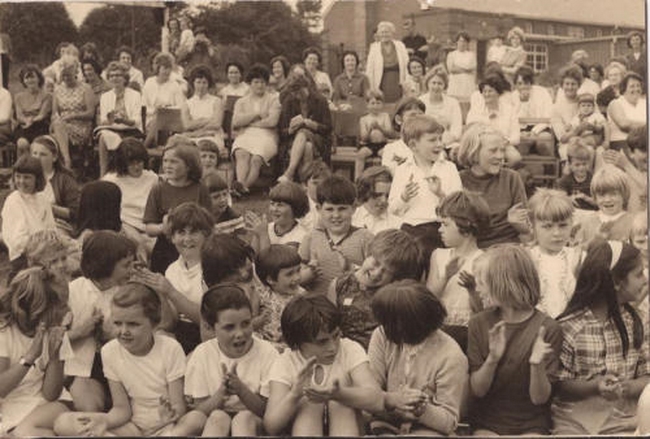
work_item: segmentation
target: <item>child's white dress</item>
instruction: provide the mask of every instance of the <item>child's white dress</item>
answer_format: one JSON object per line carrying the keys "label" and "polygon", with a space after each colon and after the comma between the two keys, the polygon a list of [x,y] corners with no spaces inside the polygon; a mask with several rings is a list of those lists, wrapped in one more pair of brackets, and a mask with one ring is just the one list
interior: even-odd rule
{"label": "child's white dress", "polygon": [[[48,402],[42,394],[42,387],[48,360],[47,355],[47,337],[43,342],[43,354],[35,361],[35,366],[31,367],[20,383],[3,398],[0,398],[0,434],[2,438],[36,408]],[[15,324],[0,329],[0,358],[8,358],[10,367],[18,363],[32,344],[33,338],[24,335]],[[65,335],[61,348],[59,357],[62,361],[68,359],[73,355],[69,340]],[[64,389],[64,396],[70,397]]]}
{"label": "child's white dress", "polygon": [[104,374],[108,380],[119,382],[123,385],[129,398],[132,414],[130,421],[140,429],[145,432],[155,427],[165,420],[161,418],[159,411],[161,407],[161,396],[169,400],[168,388],[171,382],[183,378],[185,371],[185,356],[181,345],[173,338],[163,335],[154,335],[154,344],[150,352],[143,356],[137,356],[130,353],[115,339],[110,341],[102,348],[101,352]]}

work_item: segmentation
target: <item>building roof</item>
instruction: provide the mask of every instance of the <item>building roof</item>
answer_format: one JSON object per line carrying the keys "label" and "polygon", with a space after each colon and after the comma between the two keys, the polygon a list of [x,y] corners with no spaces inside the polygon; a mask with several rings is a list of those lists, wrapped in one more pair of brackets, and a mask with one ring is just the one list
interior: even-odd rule
{"label": "building roof", "polygon": [[491,0],[427,0],[428,4],[433,7],[465,10],[479,12],[505,14],[535,19],[590,24],[618,26],[622,27],[645,28],[645,21],[646,13],[644,0]]}

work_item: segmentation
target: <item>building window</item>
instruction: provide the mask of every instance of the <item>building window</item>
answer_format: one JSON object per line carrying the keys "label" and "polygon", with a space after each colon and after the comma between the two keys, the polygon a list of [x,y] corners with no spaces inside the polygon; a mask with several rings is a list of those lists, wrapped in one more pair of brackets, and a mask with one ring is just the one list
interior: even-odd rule
{"label": "building window", "polygon": [[601,28],[597,28],[599,29],[596,29],[596,37],[602,37],[603,35],[603,30]]}
{"label": "building window", "polygon": [[532,22],[525,22],[523,25],[523,30],[524,30],[526,34],[532,34],[533,32],[533,26]]}
{"label": "building window", "polygon": [[555,26],[553,24],[549,23],[548,25],[547,23],[547,35],[555,35]]}
{"label": "building window", "polygon": [[528,43],[524,46],[527,53],[527,63],[534,71],[536,73],[545,72],[548,68],[548,47],[546,44],[534,43]]}
{"label": "building window", "polygon": [[584,38],[585,36],[585,31],[583,27],[573,26],[568,26],[567,33],[569,37],[576,38]]}

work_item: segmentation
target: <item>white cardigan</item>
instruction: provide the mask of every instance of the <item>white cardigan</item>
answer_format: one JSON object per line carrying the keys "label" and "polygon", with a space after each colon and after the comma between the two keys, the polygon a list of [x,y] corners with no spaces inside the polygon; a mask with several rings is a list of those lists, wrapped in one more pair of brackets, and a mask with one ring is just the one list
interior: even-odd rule
{"label": "white cardigan", "polygon": [[[367,61],[366,74],[368,78],[371,89],[379,89],[382,79],[384,66],[383,63],[383,57],[381,51],[381,42],[373,42],[370,46]],[[400,40],[392,40],[395,46],[397,54],[399,67],[399,80],[400,84],[405,82],[407,78],[407,69],[409,57],[406,47]]]}
{"label": "white cardigan", "polygon": [[[141,131],[143,130],[142,125],[142,117],[141,113],[142,101],[140,93],[128,87],[125,90],[125,105],[128,118],[135,121],[135,127]],[[109,90],[101,95],[100,100],[100,124],[108,120],[108,113],[115,109],[116,95],[114,90]]]}

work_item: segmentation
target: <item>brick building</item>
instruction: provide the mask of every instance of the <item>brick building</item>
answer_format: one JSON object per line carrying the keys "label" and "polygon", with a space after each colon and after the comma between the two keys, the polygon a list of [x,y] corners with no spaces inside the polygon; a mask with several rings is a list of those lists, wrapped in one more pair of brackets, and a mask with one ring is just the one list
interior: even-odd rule
{"label": "brick building", "polygon": [[392,21],[396,26],[399,39],[402,35],[402,24],[405,18],[412,17],[415,21],[417,31],[425,36],[434,35],[439,43],[448,50],[453,49],[453,38],[459,30],[466,30],[472,38],[471,47],[477,54],[479,66],[483,65],[489,40],[497,34],[505,35],[512,26],[520,26],[526,33],[525,47],[528,52],[528,64],[541,74],[552,74],[569,60],[572,52],[578,48],[586,50],[590,55],[590,61],[605,64],[612,57],[624,55],[627,51],[625,35],[631,30],[641,30],[645,33],[645,2],[640,0],[498,0],[337,0],[329,5],[324,12],[323,46],[325,50],[326,66],[333,77],[341,71],[340,56],[343,50],[354,49],[364,59],[369,45],[373,40],[373,33],[377,23],[381,21]]}

